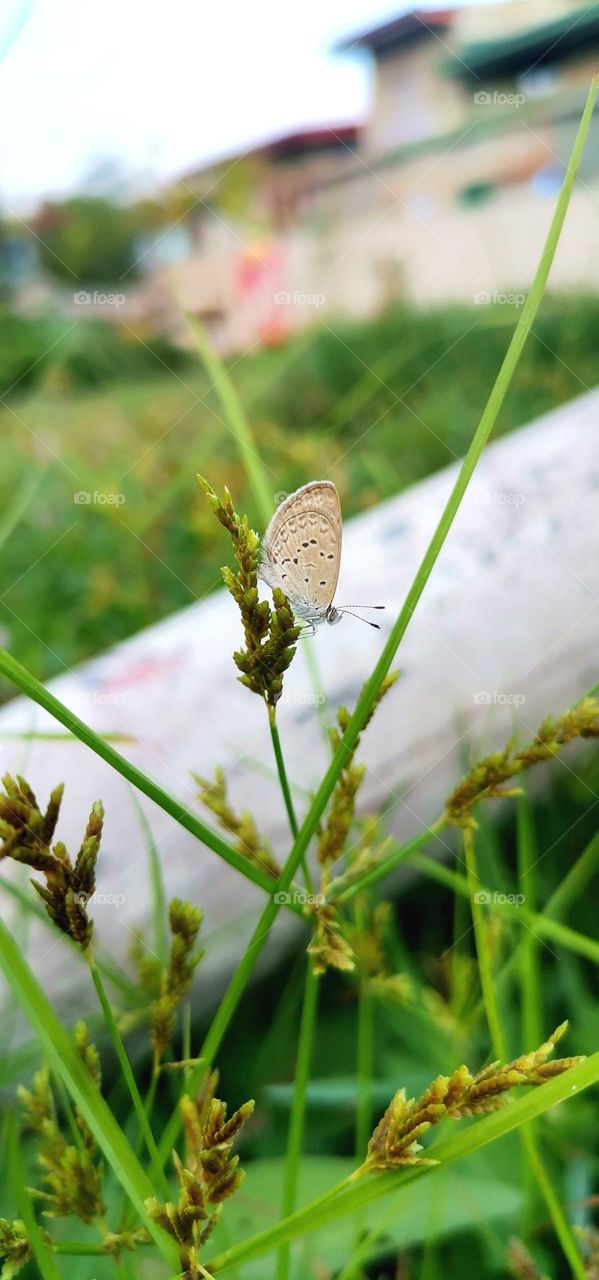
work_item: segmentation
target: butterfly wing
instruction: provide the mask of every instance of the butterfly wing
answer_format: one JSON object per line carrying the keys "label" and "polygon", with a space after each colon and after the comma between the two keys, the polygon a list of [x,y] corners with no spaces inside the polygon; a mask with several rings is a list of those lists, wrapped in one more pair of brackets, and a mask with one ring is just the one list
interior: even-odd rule
{"label": "butterfly wing", "polygon": [[339,498],[334,484],[327,481],[315,481],[306,485],[287,497],[274,514],[263,540],[260,576],[272,587],[279,587],[288,597],[295,610],[303,616],[321,620],[334,599],[340,567],[342,526]]}

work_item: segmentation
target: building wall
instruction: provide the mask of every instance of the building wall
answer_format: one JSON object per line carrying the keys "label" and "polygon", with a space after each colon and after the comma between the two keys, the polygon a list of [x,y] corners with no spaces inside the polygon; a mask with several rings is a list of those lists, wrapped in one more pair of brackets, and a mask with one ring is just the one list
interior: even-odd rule
{"label": "building wall", "polygon": [[[538,198],[527,186],[503,192],[487,204],[464,213],[458,206],[442,201],[424,218],[398,202],[379,220],[361,217],[348,220],[326,246],[306,236],[287,257],[288,272],[284,284],[290,296],[312,297],[319,301],[294,308],[290,317],[296,328],[338,315],[369,316],[397,296],[421,306],[455,301],[473,304],[508,302],[517,310],[532,279],[553,212],[554,200]],[[551,287],[599,291],[599,256],[595,253],[599,228],[599,181],[591,189],[575,191],[551,277]]]}
{"label": "building wall", "polygon": [[463,89],[459,83],[443,74],[442,65],[447,56],[447,48],[433,37],[377,60],[376,66],[372,114],[363,134],[363,150],[367,157],[375,156],[402,144],[416,141],[459,126],[465,115],[466,97]]}
{"label": "building wall", "polygon": [[[398,296],[422,306],[458,300],[473,304],[513,299],[511,305],[517,308],[532,278],[551,217],[575,126],[575,120],[534,126],[534,131],[515,125],[506,133],[440,153],[430,153],[376,172],[363,168],[359,177],[323,191],[318,210],[307,209],[300,224],[280,237],[272,276],[265,279],[263,297],[272,301],[271,321],[279,337],[318,322],[341,316],[369,316]],[[576,189],[551,276],[551,287],[599,290],[599,255],[595,252],[599,230],[599,174],[595,165]],[[479,186],[483,177],[489,189],[476,205],[465,197]],[[589,143],[589,153],[598,151],[599,122]]]}
{"label": "building wall", "polygon": [[455,10],[452,28],[454,39],[460,44],[498,39],[549,23],[560,18],[565,14],[574,13],[581,8],[581,0],[509,0],[505,3],[467,5]]}
{"label": "building wall", "polygon": [[[384,185],[371,175],[356,185],[363,197],[308,217],[295,227],[257,239],[239,226],[231,237],[213,240],[208,260],[190,260],[154,278],[154,319],[159,327],[184,344],[188,339],[178,311],[177,298],[204,322],[220,351],[235,354],[257,346],[281,343],[296,332],[321,322],[334,323],[338,317],[369,317],[398,297],[420,306],[456,302],[474,304],[507,301],[517,309],[532,279],[555,204],[560,174],[542,184],[523,175],[552,156],[557,139],[548,129],[545,135],[502,138],[440,160],[432,169],[430,156],[386,171]],[[551,288],[599,291],[599,175],[594,174],[575,190],[551,276]],[[497,177],[498,187],[479,205],[465,205],[459,195],[478,180],[483,157],[488,175]],[[514,181],[501,181],[507,172]]]}

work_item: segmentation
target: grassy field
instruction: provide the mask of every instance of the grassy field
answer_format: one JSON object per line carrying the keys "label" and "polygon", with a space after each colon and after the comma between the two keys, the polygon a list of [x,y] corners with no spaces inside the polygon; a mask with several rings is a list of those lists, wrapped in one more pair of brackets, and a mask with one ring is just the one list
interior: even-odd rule
{"label": "grassy field", "polygon": [[[50,354],[7,395],[0,411],[2,454],[0,539],[4,536],[1,626],[13,652],[41,678],[98,652],[216,587],[223,546],[204,503],[199,502],[195,474],[200,467],[216,488],[228,483],[238,504],[261,526],[216,392],[192,356],[167,370],[160,347],[154,357],[145,350],[144,364],[114,359],[105,351],[92,371],[88,338],[81,339],[86,361],[60,333]],[[373,323],[318,325],[285,347],[232,361],[230,367],[260,448],[276,505],[277,495],[322,475],[336,480],[346,516],[371,506],[462,455],[503,356],[517,314],[513,307],[490,306],[419,312],[396,306]],[[520,364],[496,434],[518,426],[594,384],[599,303],[595,298],[547,298]],[[74,497],[80,492],[102,495],[103,500],[80,505]],[[119,506],[105,499],[119,494]],[[26,512],[9,533],[20,511]]]}

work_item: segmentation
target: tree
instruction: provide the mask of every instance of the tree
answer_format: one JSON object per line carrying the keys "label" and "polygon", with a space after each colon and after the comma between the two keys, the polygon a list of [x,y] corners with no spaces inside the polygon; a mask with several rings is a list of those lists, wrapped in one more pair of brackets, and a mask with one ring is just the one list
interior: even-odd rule
{"label": "tree", "polygon": [[135,228],[130,209],[98,196],[76,196],[62,203],[49,202],[44,204],[36,219],[35,230],[41,241],[40,252],[44,268],[60,279],[72,282],[74,277],[83,285],[109,284],[134,271],[136,256]]}

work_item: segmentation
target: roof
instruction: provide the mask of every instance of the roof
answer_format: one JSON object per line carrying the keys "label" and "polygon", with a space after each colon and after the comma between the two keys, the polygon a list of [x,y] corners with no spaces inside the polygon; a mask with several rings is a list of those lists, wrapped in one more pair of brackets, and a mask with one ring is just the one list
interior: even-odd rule
{"label": "roof", "polygon": [[261,145],[257,146],[254,150],[269,157],[282,159],[302,154],[307,151],[325,150],[331,148],[354,146],[358,141],[359,125],[346,125],[311,128],[287,134]]}
{"label": "roof", "polygon": [[493,41],[478,42],[463,46],[458,50],[461,61],[458,66],[453,58],[446,69],[464,77],[498,76],[506,74],[521,74],[532,68],[559,61],[576,53],[583,52],[599,44],[599,2],[569,12],[554,20]]}
{"label": "roof", "polygon": [[413,10],[375,27],[367,29],[355,36],[345,38],[334,47],[337,52],[348,52],[355,49],[369,48],[377,56],[384,56],[395,51],[402,46],[413,43],[434,34],[440,30],[446,30],[452,25],[453,9],[431,10]]}
{"label": "roof", "polygon": [[216,174],[220,166],[228,165],[247,158],[264,157],[275,159],[284,159],[301,155],[308,151],[314,151],[338,148],[352,148],[357,143],[361,126],[356,123],[310,127],[256,143],[243,150],[218,156],[207,161],[199,167],[187,171],[174,181],[190,182]]}

